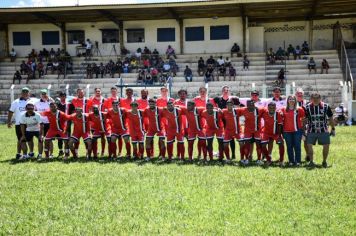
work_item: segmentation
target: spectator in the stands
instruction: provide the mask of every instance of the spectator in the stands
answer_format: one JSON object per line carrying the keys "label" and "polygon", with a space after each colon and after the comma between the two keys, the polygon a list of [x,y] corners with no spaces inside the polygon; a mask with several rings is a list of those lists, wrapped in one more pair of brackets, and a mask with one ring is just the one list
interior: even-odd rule
{"label": "spectator in the stands", "polygon": [[86,70],[86,75],[87,79],[91,78],[89,79],[93,78],[93,71],[92,64],[90,63],[88,63]]}
{"label": "spectator in the stands", "polygon": [[159,53],[156,48],[155,48],[152,53],[152,55],[159,55]]}
{"label": "spectator in the stands", "polygon": [[143,84],[143,83],[145,79],[145,74],[144,70],[140,70],[142,69],[138,70],[137,80],[137,84]]}
{"label": "spectator in the stands", "polygon": [[219,81],[219,76],[222,76],[225,82],[226,76],[226,66],[225,68],[224,64],[222,65],[217,68],[218,69],[217,73],[218,71],[216,78],[217,81]]}
{"label": "spectator in the stands", "polygon": [[231,63],[231,61],[228,56],[227,58],[226,56],[225,61],[225,65],[223,65],[227,68],[230,67]]}
{"label": "spectator in the stands", "polygon": [[212,65],[213,64],[208,64],[205,74],[204,80],[206,84],[207,83],[211,81],[214,81],[214,69]]}
{"label": "spectator in the stands", "polygon": [[142,50],[140,47],[136,50],[135,55],[140,61],[140,59],[142,54]]}
{"label": "spectator in the stands", "polygon": [[47,63],[45,71],[46,76],[48,74],[48,70],[51,70],[52,75],[53,73],[53,63],[54,62],[51,61],[47,62]]}
{"label": "spectator in the stands", "polygon": [[309,46],[307,42],[308,41],[304,41],[304,43],[302,45],[302,53],[305,55],[309,55]]}
{"label": "spectator in the stands", "polygon": [[60,48],[57,48],[57,50],[55,54],[55,55],[58,60],[61,56],[61,52]]}
{"label": "spectator in the stands", "polygon": [[48,61],[49,53],[49,51],[45,48],[42,49],[44,50],[41,50],[39,54],[40,60],[43,59],[41,60],[46,59],[44,60]]}
{"label": "spectator in the stands", "polygon": [[147,69],[151,66],[150,61],[148,57],[145,57],[144,61],[143,59],[143,65],[144,69]]}
{"label": "spectator in the stands", "polygon": [[219,68],[225,65],[225,61],[221,55],[217,60],[217,65]]}
{"label": "spectator in the stands", "polygon": [[173,73],[173,76],[176,76],[176,74],[178,71],[178,66],[174,58],[172,57],[170,57],[169,60],[169,64],[171,68],[171,72]]}
{"label": "spectator in the stands", "polygon": [[86,56],[84,57],[89,58],[91,57],[92,44],[90,40],[91,39],[87,39],[85,44],[86,52]]}
{"label": "spectator in the stands", "polygon": [[246,70],[244,69],[249,70],[249,66],[250,62],[247,57],[247,55],[244,55],[243,62],[243,70]]}
{"label": "spectator in the stands", "polygon": [[186,67],[184,71],[184,75],[186,82],[192,82],[193,76],[192,70],[187,66],[189,65],[186,65]]}
{"label": "spectator in the stands", "polygon": [[21,75],[26,74],[27,74],[28,70],[29,69],[27,63],[26,65],[25,61],[21,61],[23,62],[20,64],[20,69]]}
{"label": "spectator in the stands", "polygon": [[285,77],[285,73],[284,68],[281,68],[279,72],[278,73],[278,78],[277,76],[278,82],[280,86],[284,84]]}
{"label": "spectator in the stands", "polygon": [[29,64],[31,72],[32,72],[33,76],[33,78],[35,78],[35,74],[37,66],[35,59],[31,60],[30,59],[30,64]]}
{"label": "spectator in the stands", "polygon": [[114,78],[115,72],[115,64],[111,59],[106,66],[106,71],[109,73],[112,78]]}
{"label": "spectator in the stands", "polygon": [[9,54],[10,56],[10,61],[13,62],[16,60],[17,53],[16,52],[14,49],[13,47]]}
{"label": "spectator in the stands", "polygon": [[202,57],[200,57],[200,59],[198,61],[198,72],[199,76],[202,76],[204,73],[205,67],[205,63]]}
{"label": "spectator in the stands", "polygon": [[166,52],[167,59],[171,57],[172,56],[175,58],[177,58],[175,52],[175,50],[170,46],[172,45],[168,45],[168,49],[167,47]]}
{"label": "spectator in the stands", "polygon": [[59,67],[59,63],[56,59],[53,63],[52,72],[53,75],[54,71],[57,71],[58,73]]}
{"label": "spectator in the stands", "polygon": [[105,75],[106,77],[106,67],[102,64],[104,63],[100,63],[99,70],[101,77],[102,79]]}
{"label": "spectator in the stands", "polygon": [[143,50],[143,53],[142,54],[146,55],[150,55],[151,53],[151,52],[147,47],[146,45]]}
{"label": "spectator in the stands", "polygon": [[145,69],[145,73],[144,71],[145,74],[144,81],[146,85],[152,85],[153,83],[153,79],[151,74],[150,73],[149,69]]}
{"label": "spectator in the stands", "polygon": [[124,62],[123,63],[123,73],[130,73],[131,69],[130,66],[130,62],[128,58],[125,58]]}
{"label": "spectator in the stands", "polygon": [[316,68],[316,64],[313,58],[314,57],[310,57],[308,64],[309,74],[310,74],[313,69],[315,74],[317,72]]}
{"label": "spectator in the stands", "polygon": [[231,65],[230,64],[229,71],[229,80],[230,82],[232,77],[234,82],[235,81],[236,75],[236,69]]}
{"label": "spectator in the stands", "polygon": [[291,59],[289,58],[291,54],[295,57],[295,49],[294,48],[290,43],[287,49],[287,53],[286,53],[288,60]]}
{"label": "spectator in the stands", "polygon": [[231,57],[233,57],[233,54],[236,53],[236,56],[239,57],[240,55],[240,48],[238,44],[236,43],[235,42],[230,51],[231,53]]}
{"label": "spectator in the stands", "polygon": [[118,73],[118,77],[121,77],[122,70],[123,66],[123,64],[120,58],[118,58],[117,62],[115,64],[115,73]]}
{"label": "spectator in the stands", "polygon": [[166,63],[165,61],[162,68],[163,70],[163,72],[170,72],[171,68],[170,64],[169,64],[167,60]]}
{"label": "spectator in the stands", "polygon": [[159,73],[157,69],[154,67],[152,68],[151,68],[150,72],[153,80],[154,82],[158,82],[158,73]]}
{"label": "spectator in the stands", "polygon": [[125,56],[131,52],[124,47],[122,47],[121,50],[121,55],[124,55]]}
{"label": "spectator in the stands", "polygon": [[296,61],[297,57],[299,59],[301,59],[301,55],[302,53],[299,45],[297,45],[295,49],[294,58]]}
{"label": "spectator in the stands", "polygon": [[322,75],[325,69],[326,74],[328,74],[328,70],[330,67],[328,61],[325,59],[324,58],[321,64],[321,73]]}
{"label": "spectator in the stands", "polygon": [[50,60],[54,60],[55,58],[55,52],[53,48],[52,47],[49,53],[49,56]]}
{"label": "spectator in the stands", "polygon": [[31,70],[28,70],[27,73],[26,83],[27,85],[29,81],[35,78],[34,77],[34,76]]}
{"label": "spectator in the stands", "polygon": [[65,63],[66,67],[66,72],[68,75],[69,71],[73,74],[74,74],[73,67],[73,63],[72,62],[67,60]]}
{"label": "spectator in the stands", "polygon": [[130,61],[130,64],[131,70],[135,70],[137,72],[138,67],[138,63],[135,57],[132,57]]}
{"label": "spectator in the stands", "polygon": [[283,47],[279,47],[278,50],[277,49],[275,56],[276,54],[276,60],[280,60],[282,64],[284,61],[285,53],[284,49],[281,48]]}
{"label": "spectator in the stands", "polygon": [[94,73],[96,77],[94,78],[98,78],[98,77],[100,73],[99,68],[96,63],[93,63],[92,65],[92,69],[93,75]]}
{"label": "spectator in the stands", "polygon": [[13,80],[13,84],[15,84],[15,82],[17,79],[20,85],[22,78],[20,71],[17,70],[14,75]]}
{"label": "spectator in the stands", "polygon": [[44,71],[45,73],[44,68],[44,66],[42,62],[39,62],[37,65],[37,70],[39,75],[39,79],[40,78],[44,76]]}
{"label": "spectator in the stands", "polygon": [[32,49],[29,55],[28,54],[29,58],[37,59],[38,54],[37,53],[35,50],[36,49]]}
{"label": "spectator in the stands", "polygon": [[208,58],[206,62],[207,66],[211,65],[214,69],[215,68],[216,62],[214,58],[212,57],[214,56],[210,56],[209,59]]}
{"label": "spectator in the stands", "polygon": [[275,53],[274,52],[272,48],[270,48],[266,53],[266,59],[268,60],[270,64],[274,64],[276,59]]}

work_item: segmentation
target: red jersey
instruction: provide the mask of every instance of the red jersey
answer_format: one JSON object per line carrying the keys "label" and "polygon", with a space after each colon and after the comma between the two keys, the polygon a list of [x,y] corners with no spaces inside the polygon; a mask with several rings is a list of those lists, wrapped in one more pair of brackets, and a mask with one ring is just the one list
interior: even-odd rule
{"label": "red jersey", "polygon": [[92,123],[92,124],[91,128],[95,131],[103,132],[107,132],[108,126],[108,121],[107,117],[108,117],[106,112],[99,112],[99,115],[97,116],[92,112],[90,113],[89,114],[89,119]]}
{"label": "red jersey", "polygon": [[213,104],[215,104],[212,99],[208,98],[209,99],[200,99],[202,98],[198,96],[198,97],[193,98],[194,103],[195,101],[195,106],[199,108],[206,108],[206,104],[208,100],[209,101]]}
{"label": "red jersey", "polygon": [[144,132],[143,116],[143,112],[140,110],[137,111],[137,114],[133,114],[131,110],[127,110],[129,111],[125,111],[125,115],[127,123],[128,123],[130,135],[141,134],[143,135],[145,131]]}
{"label": "red jersey", "polygon": [[182,107],[186,108],[188,100],[187,99],[184,101],[180,101],[182,100],[178,99],[174,101],[174,105],[180,107],[181,108]]}
{"label": "red jersey", "polygon": [[264,126],[262,129],[264,133],[268,134],[273,135],[277,134],[278,129],[278,125],[281,125],[283,121],[282,118],[281,114],[278,112],[273,113],[272,115],[270,114],[269,114],[268,110],[265,109],[262,114],[262,118],[264,121]]}
{"label": "red jersey", "polygon": [[164,109],[162,112],[162,117],[164,117],[167,121],[168,124],[167,129],[167,134],[172,133],[179,133],[182,131],[182,127],[181,123],[182,119],[182,112],[180,108],[174,107],[173,111],[171,113],[168,109]]}
{"label": "red jersey", "polygon": [[121,108],[120,107],[116,113],[113,109],[114,108],[110,108],[107,113],[108,116],[107,116],[111,121],[111,123],[112,127],[118,130],[126,130],[125,119],[125,110]]}
{"label": "red jersey", "polygon": [[144,109],[148,108],[149,104],[148,103],[148,99],[144,99],[140,98],[141,99],[137,99],[138,107],[138,109],[142,110],[146,110]]}
{"label": "red jersey", "polygon": [[70,119],[73,123],[74,124],[74,128],[73,133],[76,134],[86,133],[90,131],[90,128],[89,115],[83,113],[81,118],[78,118],[76,114],[74,114],[70,115]]}
{"label": "red jersey", "polygon": [[48,119],[50,125],[49,129],[53,131],[61,131],[61,132],[65,131],[66,127],[66,121],[69,120],[69,116],[62,112],[58,110],[54,113],[53,113],[49,110],[41,113],[42,116],[46,116]]}
{"label": "red jersey", "polygon": [[287,112],[286,108],[283,108],[281,111],[283,118],[283,131],[286,132],[293,132],[297,131],[302,128],[302,120],[305,116],[305,112],[303,108],[299,107],[295,110],[288,110]]}
{"label": "red jersey", "polygon": [[[168,98],[163,98],[161,97],[156,100],[156,104],[158,108],[166,108],[167,106]],[[170,98],[169,101],[173,101],[174,103],[174,99],[172,98]]]}
{"label": "red jersey", "polygon": [[161,131],[163,127],[163,125],[161,121],[162,115],[162,110],[157,107],[153,110],[152,110],[149,108],[145,109],[143,112],[143,116],[148,119],[148,129],[153,130]]}
{"label": "red jersey", "polygon": [[131,102],[132,102],[136,99],[132,98],[128,99],[130,98],[121,98],[120,101],[120,107],[126,109],[126,110],[130,110],[131,108]]}
{"label": "red jersey", "polygon": [[93,107],[94,106],[98,106],[100,112],[101,111],[105,111],[106,109],[104,104],[106,103],[106,99],[102,97],[100,97],[100,99],[95,98],[97,97],[91,97],[93,98],[89,99],[89,110],[92,111]]}
{"label": "red jersey", "polygon": [[201,116],[205,121],[207,130],[208,129],[212,129],[210,130],[219,129],[223,127],[222,117],[222,113],[219,111],[215,109],[213,110],[213,114],[209,114],[206,109],[202,112]]}
{"label": "red jersey", "polygon": [[115,101],[119,101],[119,97],[108,97],[110,98],[106,98],[104,104],[105,111],[108,111],[111,107],[112,109],[112,102]]}
{"label": "red jersey", "polygon": [[183,114],[186,116],[188,124],[188,130],[195,131],[200,131],[204,128],[205,124],[204,120],[202,118],[201,120],[202,111],[203,113],[203,108],[199,108],[195,107],[194,110],[190,111],[189,111],[185,108],[181,108]]}
{"label": "red jersey", "polygon": [[71,104],[72,104],[74,108],[78,108],[78,107],[82,108],[83,112],[83,113],[87,113],[89,112],[89,108],[88,103],[89,103],[88,99],[84,98],[82,98],[74,97],[72,100]]}
{"label": "red jersey", "polygon": [[250,132],[256,132],[260,130],[261,126],[261,120],[262,110],[257,108],[254,109],[254,111],[250,112],[247,107],[243,107],[245,108],[239,108],[238,111],[238,115],[240,116],[244,116],[245,118],[245,122],[244,127],[245,133]]}
{"label": "red jersey", "polygon": [[223,118],[225,131],[233,133],[238,134],[240,130],[239,116],[238,112],[238,108],[233,108],[231,112],[227,109],[223,109],[222,112],[222,116]]}

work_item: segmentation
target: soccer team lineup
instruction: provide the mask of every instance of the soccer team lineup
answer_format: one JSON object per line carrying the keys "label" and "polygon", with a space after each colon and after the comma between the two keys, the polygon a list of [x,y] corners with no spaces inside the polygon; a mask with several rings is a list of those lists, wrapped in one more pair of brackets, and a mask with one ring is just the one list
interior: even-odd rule
{"label": "soccer team lineup", "polygon": [[[58,139],[59,156],[64,162],[72,159],[85,158],[89,160],[116,160],[120,158],[133,159],[140,159],[148,162],[156,158],[162,161],[170,161],[174,159],[184,162],[191,162],[195,159],[207,162],[215,160],[230,163],[235,159],[239,160],[238,164],[245,166],[253,162],[258,165],[268,166],[274,163],[281,166],[301,166],[303,148],[308,166],[314,166],[313,147],[316,143],[323,146],[323,157],[322,166],[327,168],[327,161],[330,137],[335,135],[333,114],[329,105],[322,102],[320,94],[315,92],[306,100],[303,89],[297,88],[295,95],[282,96],[280,87],[273,88],[273,97],[269,99],[261,99],[257,90],[251,91],[251,97],[243,101],[236,96],[231,96],[230,86],[222,86],[221,96],[209,98],[205,87],[199,87],[199,96],[188,99],[186,90],[181,89],[176,100],[169,97],[169,90],[165,87],[160,88],[159,98],[151,98],[146,89],[142,89],[139,98],[133,98],[133,89],[126,88],[124,97],[118,97],[117,87],[112,87],[110,96],[104,98],[100,88],[95,88],[93,97],[85,98],[83,89],[77,89],[75,97],[68,99],[66,93],[61,92],[55,100],[51,98],[46,89],[41,90],[40,100],[29,97],[30,89],[26,87],[22,88],[20,97],[13,102],[9,110],[8,127],[12,127],[12,121],[14,117],[17,140],[17,161],[34,160],[42,161],[54,158],[54,140]],[[273,147],[278,147],[279,157],[272,156]],[[78,152],[80,144],[85,146],[85,153]],[[218,142],[214,151],[214,138]],[[158,148],[158,153],[154,153],[155,144]],[[33,153],[36,145],[38,154]],[[159,142],[154,142],[156,136]]]}

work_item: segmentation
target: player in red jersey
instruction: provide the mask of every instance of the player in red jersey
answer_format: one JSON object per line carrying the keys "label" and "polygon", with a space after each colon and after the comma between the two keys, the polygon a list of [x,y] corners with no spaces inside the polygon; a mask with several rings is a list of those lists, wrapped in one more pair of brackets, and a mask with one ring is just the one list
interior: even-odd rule
{"label": "player in red jersey", "polygon": [[[94,105],[92,108],[93,112],[89,113],[89,119],[91,123],[92,135],[93,140],[92,141],[92,150],[94,159],[97,159],[97,154],[98,156],[97,149],[97,139],[100,138],[105,137],[108,139],[108,143],[110,143],[111,132],[111,128],[108,124],[108,117],[107,112],[100,111],[98,106]],[[112,155],[112,151],[109,145],[109,157],[110,159]]]}
{"label": "player in red jersey", "polygon": [[[175,100],[174,105],[180,108],[186,108],[187,106],[188,99],[187,98],[187,91],[183,89],[182,89],[178,91],[178,93],[179,99]],[[187,120],[185,115],[182,115],[182,121],[183,135],[186,136],[188,135],[188,125]],[[180,145],[178,141],[177,143],[177,151],[178,149],[178,145]],[[186,153],[181,154],[184,156],[185,154]],[[185,151],[184,148],[183,150]]]}
{"label": "player in red jersey", "polygon": [[215,109],[212,103],[208,102],[206,105],[206,109],[202,113],[202,117],[205,121],[206,125],[207,150],[209,155],[210,160],[213,160],[213,145],[214,135],[217,138],[219,147],[219,160],[223,160],[223,153],[224,149],[223,144],[223,129],[222,114],[221,110]]}
{"label": "player in red jersey", "polygon": [[138,100],[137,98],[138,108],[138,109],[143,110],[144,110],[149,107],[149,105],[148,90],[146,89],[142,89],[141,92],[141,96]]}
{"label": "player in red jersey", "polygon": [[[233,107],[233,101],[234,100],[230,99],[226,101],[227,108],[222,110],[224,126],[224,150],[227,161],[230,162],[230,157],[229,144],[230,142],[236,140],[241,141],[241,128],[239,120],[238,109]],[[240,143],[240,153],[242,157],[244,156],[244,152],[243,147]]]}
{"label": "player in red jersey", "polygon": [[198,138],[198,159],[200,159],[199,153],[203,152],[204,161],[205,159],[206,161],[207,153],[206,147],[205,128],[205,124],[203,119],[201,119],[201,115],[203,110],[202,108],[197,108],[194,101],[188,101],[187,108],[181,108],[183,114],[187,117],[188,127],[188,152],[189,160],[191,161],[192,159],[194,143],[194,142],[197,136]]}
{"label": "player in red jersey", "polygon": [[[66,131],[66,121],[68,121],[69,117],[69,116],[62,112],[58,110],[57,105],[57,104],[53,101],[49,103],[50,109],[49,111],[42,112],[41,115],[47,117],[49,121],[50,126],[48,131],[45,137],[45,148],[44,150],[46,158],[49,158],[49,151],[53,145],[52,140],[55,138],[61,139],[63,140],[65,145],[67,145],[68,137]],[[70,154],[66,153],[65,155],[67,156]]]}
{"label": "player in red jersey", "polygon": [[146,139],[146,146],[147,160],[150,160],[153,156],[154,141],[154,137],[156,134],[159,138],[159,149],[160,151],[159,156],[163,158],[165,158],[165,154],[166,150],[164,142],[165,136],[164,126],[161,120],[162,120],[162,110],[157,107],[156,105],[156,101],[153,99],[149,99],[149,107],[145,109],[143,113],[144,117],[148,120],[148,123]]}
{"label": "player in red jersey", "polygon": [[[261,136],[260,132],[261,128],[261,117],[263,109],[256,108],[253,100],[247,100],[247,107],[241,108],[239,108],[238,113],[239,111],[239,116],[244,117],[245,121],[243,135],[243,140],[240,144],[244,146],[244,155],[246,159],[241,158],[241,162],[244,164],[248,164],[249,160],[248,159],[251,155],[251,143],[256,143],[256,146],[260,147]],[[257,163],[259,165],[264,163],[261,160],[261,154],[258,158]]]}
{"label": "player in red jersey", "polygon": [[173,101],[174,103],[174,99],[173,98],[169,98],[168,95],[168,89],[165,87],[161,87],[160,91],[160,95],[162,95],[156,100],[156,104],[158,108],[166,108],[167,106],[167,102],[169,101]]}
{"label": "player in red jersey", "polygon": [[126,110],[130,110],[131,108],[131,104],[135,99],[133,97],[133,89],[131,88],[127,88],[126,91],[126,98],[121,98],[120,101],[120,107],[126,109]]}
{"label": "player in red jersey", "polygon": [[[99,111],[104,112],[102,111],[106,111],[106,110],[105,106],[106,100],[101,94],[101,89],[99,88],[95,88],[94,91],[95,92],[94,96],[89,99],[89,110],[92,111],[93,111],[93,107],[96,106],[98,107]],[[101,132],[100,134],[101,142],[101,156],[104,156],[106,143],[105,137],[105,133]],[[105,125],[110,126],[110,122]],[[95,137],[96,139],[98,138],[96,137]],[[95,141],[94,144],[95,146]],[[94,150],[94,147],[93,148]]]}
{"label": "player in red jersey", "polygon": [[[107,113],[108,113],[108,118],[110,119],[111,123],[111,142],[110,142],[112,153],[114,158],[117,158],[117,154],[116,152],[117,148],[116,141],[119,140],[123,140],[120,138],[123,138],[125,143],[126,149],[126,156],[127,158],[131,156],[131,147],[129,139],[129,135],[127,127],[125,121],[125,111],[124,109],[119,107],[119,101],[117,100],[113,100],[112,103],[112,108],[109,109]],[[119,144],[119,152],[118,156],[120,157],[121,155],[120,142]]]}
{"label": "player in red jersey", "polygon": [[[284,155],[285,150],[284,147],[284,142],[283,137],[281,133],[282,127],[282,121],[283,123],[282,117],[280,113],[276,111],[276,106],[275,102],[269,102],[268,106],[268,110],[265,110],[262,114],[262,118],[264,121],[264,125],[262,129],[261,139],[262,151],[265,156],[267,160],[266,164],[268,165],[271,164],[272,159],[271,157],[272,149],[267,149],[267,145],[275,140],[279,147],[279,153],[280,157],[279,161],[281,165],[283,165]],[[268,145],[268,147],[273,147],[272,145]]]}
{"label": "player in red jersey", "polygon": [[[131,110],[127,111],[127,109],[125,112],[126,120],[128,124],[130,137],[131,137],[131,141],[133,146],[133,157],[142,159],[144,154],[144,137],[145,133],[143,119],[143,114],[142,110],[139,110],[137,101],[133,101],[131,104]],[[137,143],[139,147],[137,149]]]}
{"label": "player in red jersey", "polygon": [[178,143],[177,146],[177,156],[180,160],[184,160],[185,147],[184,146],[184,140],[182,124],[182,112],[180,108],[174,106],[174,105],[173,101],[169,100],[167,104],[167,108],[163,108],[162,115],[167,121],[166,135],[167,139],[167,148],[168,156],[169,160],[171,160],[173,155],[173,144],[176,139]]}
{"label": "player in red jersey", "polygon": [[213,103],[213,100],[208,98],[207,95],[207,88],[202,86],[202,87],[199,88],[199,96],[196,97],[192,99],[195,103],[195,105],[197,108],[201,108],[205,109],[206,107],[206,103],[209,102]]}
{"label": "player in red jersey", "polygon": [[89,115],[84,113],[82,107],[78,107],[75,109],[76,113],[70,116],[70,120],[73,122],[74,128],[73,132],[69,140],[69,146],[74,158],[75,158],[79,157],[75,150],[75,143],[79,142],[80,138],[82,138],[86,146],[87,152],[87,158],[89,159],[91,158],[92,146],[91,138],[90,133],[90,126]]}

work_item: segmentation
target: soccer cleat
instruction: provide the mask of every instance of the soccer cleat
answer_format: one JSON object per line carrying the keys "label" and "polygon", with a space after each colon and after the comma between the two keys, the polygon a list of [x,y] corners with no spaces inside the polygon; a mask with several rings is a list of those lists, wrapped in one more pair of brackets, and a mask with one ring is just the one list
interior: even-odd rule
{"label": "soccer cleat", "polygon": [[247,159],[245,159],[244,162],[245,165],[248,165],[249,164],[249,160]]}
{"label": "soccer cleat", "polygon": [[33,158],[34,157],[34,153],[32,152],[31,151],[28,155],[29,158]]}
{"label": "soccer cleat", "polygon": [[305,157],[306,162],[310,162],[310,157],[308,156]]}
{"label": "soccer cleat", "polygon": [[227,163],[225,164],[229,164],[232,163],[231,159],[227,159],[225,162]]}
{"label": "soccer cleat", "polygon": [[19,161],[23,161],[23,160],[27,159],[27,155],[25,154],[23,155],[19,158]]}
{"label": "soccer cleat", "polygon": [[294,163],[290,162],[288,164],[289,168],[290,167],[294,166]]}
{"label": "soccer cleat", "polygon": [[147,162],[151,161],[151,158],[147,157],[145,159],[146,163]]}
{"label": "soccer cleat", "polygon": [[296,163],[296,165],[295,163],[296,167],[300,167],[301,165],[301,163]]}
{"label": "soccer cleat", "polygon": [[49,155],[49,159],[53,159],[55,157],[53,155]]}
{"label": "soccer cleat", "polygon": [[63,150],[60,150],[58,156],[58,157],[62,157],[64,154]]}
{"label": "soccer cleat", "polygon": [[256,163],[258,165],[263,165],[263,161],[259,160],[257,160]]}
{"label": "soccer cleat", "polygon": [[315,165],[313,161],[310,161],[308,165],[308,167],[312,168],[316,166]]}
{"label": "soccer cleat", "polygon": [[270,161],[266,161],[265,164],[267,166],[269,166],[273,163]]}
{"label": "soccer cleat", "polygon": [[42,155],[40,154],[37,155],[37,160],[40,161],[42,160]]}
{"label": "soccer cleat", "polygon": [[322,162],[322,167],[327,168],[328,166],[327,162],[325,161]]}
{"label": "soccer cleat", "polygon": [[14,158],[19,159],[23,156],[22,155],[18,153],[17,155],[16,153],[16,157]]}

